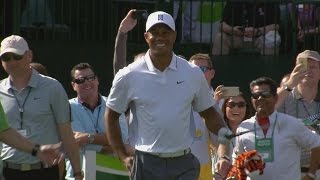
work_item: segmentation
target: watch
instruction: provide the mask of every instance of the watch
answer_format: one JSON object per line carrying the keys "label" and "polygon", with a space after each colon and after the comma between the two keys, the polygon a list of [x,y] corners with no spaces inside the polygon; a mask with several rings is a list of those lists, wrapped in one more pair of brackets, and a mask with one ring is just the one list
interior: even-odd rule
{"label": "watch", "polygon": [[95,139],[95,135],[90,133],[91,134],[88,134],[89,143],[93,143],[93,142]]}
{"label": "watch", "polygon": [[77,171],[79,172],[75,172],[73,175],[73,177],[79,177],[84,178],[84,172],[82,171]]}
{"label": "watch", "polygon": [[286,82],[284,85],[284,89],[287,91],[291,92],[293,89],[289,88],[288,84]]}

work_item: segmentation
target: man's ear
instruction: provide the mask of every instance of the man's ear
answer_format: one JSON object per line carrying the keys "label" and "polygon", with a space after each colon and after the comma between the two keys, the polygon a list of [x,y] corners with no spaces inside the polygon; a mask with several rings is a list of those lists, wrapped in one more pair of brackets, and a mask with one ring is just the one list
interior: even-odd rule
{"label": "man's ear", "polygon": [[148,41],[149,36],[148,32],[146,32],[144,33],[144,37],[146,41],[147,43]]}
{"label": "man's ear", "polygon": [[174,33],[174,43],[176,40],[177,32],[175,30]]}
{"label": "man's ear", "polygon": [[215,75],[215,69],[211,69],[210,72],[212,80],[213,79]]}
{"label": "man's ear", "polygon": [[26,55],[29,62],[31,63],[33,58],[33,54],[32,50],[28,50],[27,52],[26,50]]}
{"label": "man's ear", "polygon": [[75,91],[75,83],[73,82],[71,82],[71,85],[74,91]]}

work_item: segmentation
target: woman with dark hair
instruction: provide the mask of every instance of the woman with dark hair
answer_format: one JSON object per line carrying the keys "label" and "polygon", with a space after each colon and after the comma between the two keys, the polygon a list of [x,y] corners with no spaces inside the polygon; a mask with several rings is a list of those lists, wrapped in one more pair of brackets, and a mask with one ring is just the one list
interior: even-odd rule
{"label": "woman with dark hair", "polygon": [[[222,98],[224,101],[221,108],[221,109],[225,122],[228,127],[233,133],[234,134],[236,134],[236,130],[239,124],[243,121],[250,118],[252,114],[252,107],[250,103],[250,101],[244,94],[240,92],[239,95],[235,96],[228,96],[226,97],[223,90],[222,89],[223,86],[218,86],[216,90],[215,91],[215,99],[218,103]],[[219,173],[215,172],[217,168],[216,166],[218,161],[220,160],[217,155],[216,155],[219,150],[217,148],[213,154],[213,169],[214,179],[218,179],[227,175],[229,168],[229,167],[223,168],[227,171],[220,171]],[[231,159],[233,150],[232,150],[235,146],[235,144],[234,139],[231,139],[229,155],[223,157],[232,161]]]}
{"label": "woman with dark hair", "polygon": [[227,125],[232,131],[235,134],[238,126],[243,120],[248,119],[250,118],[252,114],[251,111],[250,101],[245,97],[243,93],[241,93],[237,96],[227,97],[224,102],[222,106],[222,109],[223,117]]}

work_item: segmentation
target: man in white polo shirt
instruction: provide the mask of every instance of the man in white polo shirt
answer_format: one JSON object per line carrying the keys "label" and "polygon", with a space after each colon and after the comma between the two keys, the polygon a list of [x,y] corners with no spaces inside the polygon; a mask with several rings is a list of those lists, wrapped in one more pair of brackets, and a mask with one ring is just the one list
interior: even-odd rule
{"label": "man in white polo shirt", "polygon": [[[192,110],[197,111],[205,120],[209,130],[219,135],[220,142],[228,142],[224,135],[232,134],[224,126],[220,117],[213,107],[213,99],[208,84],[199,67],[190,63],[183,59],[175,55],[172,51],[176,36],[174,20],[170,14],[161,11],[157,11],[149,15],[146,24],[146,30],[144,36],[149,48],[146,54],[141,60],[137,61],[122,69],[116,75],[107,102],[108,107],[105,114],[105,124],[108,139],[113,149],[126,166],[131,172],[131,179],[182,179],[186,180],[190,179],[194,180],[198,178],[199,172],[199,160],[191,153],[190,148],[195,135],[195,131]],[[126,111],[129,107],[132,111],[133,117],[130,128],[135,130],[136,137],[134,140],[134,144],[136,151],[135,157],[130,157],[126,152],[122,142],[118,119],[120,114]]]}

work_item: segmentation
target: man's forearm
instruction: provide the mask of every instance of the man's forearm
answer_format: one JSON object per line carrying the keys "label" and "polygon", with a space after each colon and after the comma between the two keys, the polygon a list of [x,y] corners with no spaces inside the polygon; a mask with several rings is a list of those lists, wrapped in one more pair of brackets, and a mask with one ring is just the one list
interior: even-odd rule
{"label": "man's forearm", "polygon": [[125,158],[128,155],[125,149],[123,142],[122,143],[121,131],[119,123],[119,118],[120,114],[117,113],[109,108],[107,108],[105,114],[105,126],[107,137],[111,146],[113,150],[118,156],[121,159]]}
{"label": "man's forearm", "polygon": [[277,102],[275,106],[276,110],[277,109],[283,104],[285,100],[288,96],[288,95],[291,93],[284,88],[286,87],[281,87],[279,88],[278,88],[277,92],[278,98]]}
{"label": "man's forearm", "polygon": [[233,31],[233,27],[226,23],[227,22],[222,22],[221,25],[221,31],[228,34],[233,34],[232,29]]}
{"label": "man's forearm", "polygon": [[5,143],[12,147],[25,152],[30,153],[31,153],[32,150],[34,146],[33,143],[18,133],[15,129],[10,128],[0,133],[0,140]]}
{"label": "man's forearm", "polygon": [[120,69],[126,66],[127,48],[127,34],[124,33],[120,31],[118,31],[115,41],[115,45],[113,61],[114,73],[115,75],[119,70]]}
{"label": "man's forearm", "polygon": [[262,27],[258,28],[261,34],[262,35],[266,34],[268,32],[273,30],[277,31],[279,29],[279,25],[277,24],[272,24]]}
{"label": "man's forearm", "polygon": [[109,143],[105,133],[103,134],[94,134],[95,137],[93,142],[92,143],[92,144],[103,145],[101,146],[109,145]]}
{"label": "man's forearm", "polygon": [[64,149],[67,155],[70,160],[73,170],[73,172],[79,172],[81,171],[80,158],[78,145],[77,145],[73,135],[73,130],[72,132],[70,123],[64,123],[58,125],[61,139],[63,144]]}
{"label": "man's forearm", "polygon": [[212,107],[209,108],[199,113],[201,116],[201,117],[205,119],[205,123],[208,129],[215,134],[218,134],[218,132],[221,127],[225,127],[225,126],[221,117],[217,111]]}
{"label": "man's forearm", "polygon": [[315,174],[315,173],[318,168],[320,164],[320,147],[316,147],[316,148],[311,149],[311,160],[309,168],[309,172],[313,174]]}

